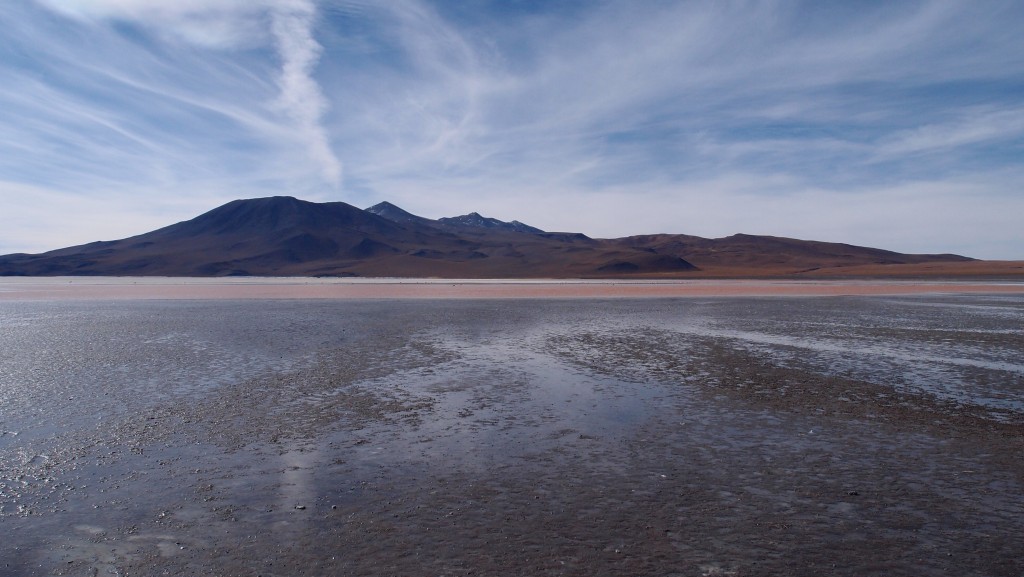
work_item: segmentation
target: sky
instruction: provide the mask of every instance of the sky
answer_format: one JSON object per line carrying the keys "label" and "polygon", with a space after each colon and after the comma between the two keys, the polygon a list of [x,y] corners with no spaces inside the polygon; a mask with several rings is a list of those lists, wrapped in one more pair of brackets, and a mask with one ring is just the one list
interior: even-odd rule
{"label": "sky", "polygon": [[187,219],[238,198],[288,195],[316,202],[341,201],[363,208],[384,200],[431,219],[475,212],[548,230],[582,232],[596,238],[676,232],[715,238],[742,232],[847,243],[918,253],[955,253],[985,259],[1024,259],[1024,1],[952,1],[528,0],[5,0],[0,3],[0,254],[43,251],[94,241],[128,237]]}

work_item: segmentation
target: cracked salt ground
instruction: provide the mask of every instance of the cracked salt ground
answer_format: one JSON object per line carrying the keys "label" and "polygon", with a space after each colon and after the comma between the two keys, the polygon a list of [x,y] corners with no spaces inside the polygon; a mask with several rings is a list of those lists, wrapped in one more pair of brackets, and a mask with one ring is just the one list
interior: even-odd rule
{"label": "cracked salt ground", "polygon": [[[843,353],[849,367],[838,370],[810,344],[873,340],[905,350],[940,342],[980,361],[1021,358],[1021,299],[973,296],[887,299],[853,298],[603,301],[282,301],[88,304],[12,303],[0,313],[25,322],[0,323],[0,339],[11,353],[0,360],[17,378],[1,377],[0,429],[23,433],[0,436],[0,575],[322,574],[663,575],[1020,575],[1024,526],[1021,412],[986,402],[986,398],[1020,399],[1016,383],[998,366],[955,367],[931,376],[946,381],[936,391],[964,386],[955,403],[913,383],[922,375],[912,358],[904,369],[863,346]],[[159,370],[142,377],[155,345],[167,356]],[[765,342],[788,333],[808,352],[793,354],[786,343]],[[44,366],[48,353],[62,346],[71,362]]]}

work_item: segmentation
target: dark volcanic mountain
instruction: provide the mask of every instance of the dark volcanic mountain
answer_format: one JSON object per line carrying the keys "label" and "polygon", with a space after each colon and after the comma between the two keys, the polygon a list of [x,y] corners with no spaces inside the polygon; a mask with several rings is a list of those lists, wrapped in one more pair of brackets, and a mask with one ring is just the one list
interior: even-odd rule
{"label": "dark volcanic mountain", "polygon": [[517,221],[506,222],[493,218],[485,217],[475,212],[465,215],[454,217],[446,217],[435,220],[429,219],[412,214],[386,201],[365,209],[368,212],[398,223],[411,223],[430,226],[437,228],[454,232],[461,231],[471,231],[475,228],[495,229],[508,231],[534,233],[544,233],[542,230]]}
{"label": "dark volcanic mountain", "polygon": [[848,245],[746,235],[715,239],[668,234],[597,240],[578,233],[549,233],[516,221],[506,222],[472,213],[463,216],[433,220],[413,215],[387,202],[362,210],[342,202],[312,203],[287,196],[234,201],[192,219],[128,239],[92,243],[35,255],[19,254],[0,256],[0,275],[216,276],[241,275],[266,276],[361,276],[470,278],[582,278],[632,276],[672,277],[699,274],[790,274],[840,266],[923,263],[972,260],[955,255],[909,255]]}
{"label": "dark volcanic mountain", "polygon": [[475,212],[465,215],[454,217],[439,218],[438,223],[444,226],[455,228],[464,227],[471,227],[506,230],[518,232],[535,233],[540,233],[545,232],[540,229],[527,225],[516,220],[510,222],[506,222],[492,218],[484,217]]}
{"label": "dark volcanic mountain", "polygon": [[437,224],[437,221],[418,216],[408,212],[389,202],[385,201],[365,209],[365,212],[377,215],[394,222],[427,225]]}

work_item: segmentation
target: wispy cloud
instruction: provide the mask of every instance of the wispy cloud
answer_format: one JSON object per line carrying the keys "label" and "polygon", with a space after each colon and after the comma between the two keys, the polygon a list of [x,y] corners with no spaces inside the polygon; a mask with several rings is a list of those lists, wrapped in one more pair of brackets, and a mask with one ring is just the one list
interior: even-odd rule
{"label": "wispy cloud", "polygon": [[[329,106],[313,75],[323,49],[313,36],[317,10],[312,0],[212,0],[206,1],[184,0],[39,0],[42,4],[63,15],[100,26],[112,21],[136,24],[166,39],[188,43],[204,49],[227,51],[256,48],[271,42],[280,58],[280,69],[275,78],[279,91],[271,106],[291,121],[290,139],[303,145],[319,170],[325,182],[335,187],[341,185],[341,163],[330,147],[328,135],[320,121]],[[123,81],[136,84],[136,80],[122,77]]]}
{"label": "wispy cloud", "polygon": [[321,118],[329,106],[312,74],[322,51],[321,45],[313,38],[312,30],[316,9],[310,0],[299,0],[289,3],[280,3],[271,10],[273,36],[282,60],[282,69],[279,81],[281,93],[277,103],[286,114],[294,120],[310,154],[320,166],[325,180],[337,187],[341,184],[342,171],[341,164],[330,147],[328,136],[321,123]]}
{"label": "wispy cloud", "polygon": [[877,150],[879,154],[886,155],[912,154],[954,149],[977,144],[1006,142],[1015,140],[1020,141],[1024,135],[1024,107],[992,110],[982,108],[962,110],[955,118],[948,121],[932,123],[897,132],[884,139]]}
{"label": "wispy cloud", "polygon": [[[656,230],[719,236],[744,231],[902,247],[920,245],[909,237],[936,240],[935,250],[960,250],[976,256],[1024,256],[1024,245],[1015,232],[979,224],[987,214],[993,224],[1015,210],[1024,145],[1024,50],[1018,41],[1024,6],[1011,0],[976,4],[932,0],[853,5],[799,1],[491,3],[400,0],[385,3],[356,0],[39,0],[0,4],[0,109],[0,180],[86,197],[136,189],[139,208],[161,194],[188,200],[197,212],[223,199],[286,193],[317,200],[338,199],[365,206],[385,198],[429,217],[476,210],[541,226],[611,236]],[[950,214],[950,207],[976,217],[940,222],[913,214]],[[915,224],[901,229],[892,214]]]}
{"label": "wispy cloud", "polygon": [[265,35],[260,20],[269,3],[262,0],[210,0],[206,1],[192,0],[36,0],[41,4],[57,13],[83,21],[101,24],[111,19],[142,24],[161,34],[206,47],[223,49],[258,43],[261,36]]}
{"label": "wispy cloud", "polygon": [[[884,9],[830,13],[828,9],[796,3],[671,4],[638,8],[613,2],[575,19],[559,19],[557,15],[508,24],[486,22],[454,30],[452,22],[422,9],[416,17],[433,17],[435,21],[417,27],[417,55],[445,54],[446,57],[409,58],[401,87],[414,94],[440,96],[415,100],[377,98],[376,110],[389,106],[391,146],[370,147],[351,171],[353,179],[370,183],[380,196],[438,217],[466,206],[465,198],[474,198],[474,209],[489,210],[505,218],[531,219],[545,227],[574,228],[603,236],[643,232],[648,229],[718,235],[747,231],[871,242],[856,230],[871,231],[879,238],[877,225],[858,228],[853,223],[887,222],[896,233],[910,235],[885,212],[897,204],[906,223],[915,220],[911,212],[938,214],[944,207],[961,205],[946,190],[944,177],[966,182],[963,163],[949,161],[974,149],[1000,143],[1019,146],[1021,134],[1016,122],[1020,96],[1009,96],[1010,70],[1022,71],[1019,51],[1006,53],[1006,11],[1019,21],[1020,13],[1007,4],[984,11],[948,3],[896,3]],[[991,195],[1013,186],[1006,159],[986,155],[971,170],[978,170],[975,189]],[[916,238],[943,239],[942,249],[952,250],[978,233],[966,220]],[[419,117],[436,117],[448,113],[459,139],[424,140],[427,127]],[[1005,195],[968,212],[1011,209]],[[501,61],[509,46],[529,46],[515,61]],[[772,220],[749,219],[743,207],[759,206]],[[476,58],[453,58],[442,49],[469,48]],[[903,191],[914,189],[913,202],[876,202],[887,195],[909,198]],[[719,185],[732,175],[743,175],[743,188]],[[803,207],[815,206],[818,218],[807,218]],[[850,207],[851,212],[832,214],[830,207]],[[551,28],[543,18],[555,18],[561,28]],[[975,87],[991,82],[993,92]]]}

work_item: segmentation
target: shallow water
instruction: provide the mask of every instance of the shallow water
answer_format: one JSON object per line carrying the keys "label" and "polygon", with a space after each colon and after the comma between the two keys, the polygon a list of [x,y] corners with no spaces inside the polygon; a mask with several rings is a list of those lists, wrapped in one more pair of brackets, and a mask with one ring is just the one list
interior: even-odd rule
{"label": "shallow water", "polygon": [[353,574],[725,575],[820,574],[1021,575],[1024,420],[1024,296],[948,295],[943,296],[604,300],[339,300],[0,302],[0,561],[0,575],[137,575],[189,573],[288,575]]}

